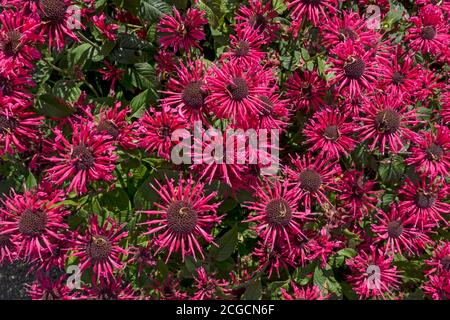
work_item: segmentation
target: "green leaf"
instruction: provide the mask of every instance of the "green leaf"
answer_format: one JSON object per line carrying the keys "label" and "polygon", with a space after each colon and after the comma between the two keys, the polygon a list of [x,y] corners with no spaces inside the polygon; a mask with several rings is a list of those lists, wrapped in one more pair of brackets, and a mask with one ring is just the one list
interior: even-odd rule
{"label": "green leaf", "polygon": [[238,230],[236,226],[235,226],[231,229],[220,238],[217,242],[218,245],[217,252],[215,252],[216,259],[219,261],[223,261],[227,259],[231,256],[235,249],[238,242]]}
{"label": "green leaf", "polygon": [[60,80],[55,83],[55,84],[52,90],[53,94],[57,97],[69,102],[76,102],[79,98],[82,92],[78,85],[75,81],[71,80]]}
{"label": "green leaf", "polygon": [[170,5],[160,0],[141,0],[141,3],[139,12],[139,16],[144,19],[154,22],[158,21],[161,17],[167,14],[170,15],[171,13],[171,9]]}
{"label": "green leaf", "polygon": [[137,95],[131,100],[130,105],[133,112],[132,117],[140,117],[147,108],[149,105],[153,105],[157,103],[158,94],[152,89],[146,89]]}
{"label": "green leaf", "polygon": [[79,67],[79,68],[83,67],[85,63],[89,60],[94,60],[98,55],[99,57],[99,51],[89,43],[84,43],[80,45],[69,50],[68,51],[67,60],[68,58],[68,66],[71,68],[75,66]]}
{"label": "green leaf", "polygon": [[33,174],[30,171],[27,177],[25,183],[25,187],[26,185],[27,190],[29,190],[37,186],[37,181]]}
{"label": "green leaf", "polygon": [[250,280],[246,285],[246,290],[243,295],[242,298],[244,300],[257,300],[261,299],[262,293],[262,287],[260,277],[256,279]]}
{"label": "green leaf", "polygon": [[38,97],[38,99],[36,108],[38,112],[48,117],[57,118],[64,118],[72,114],[74,111],[67,102],[60,98],[50,94],[43,94]]}
{"label": "green leaf", "polygon": [[147,63],[137,63],[131,68],[129,73],[131,82],[132,85],[141,89],[145,89],[154,88],[157,86],[156,76],[156,72],[154,67]]}

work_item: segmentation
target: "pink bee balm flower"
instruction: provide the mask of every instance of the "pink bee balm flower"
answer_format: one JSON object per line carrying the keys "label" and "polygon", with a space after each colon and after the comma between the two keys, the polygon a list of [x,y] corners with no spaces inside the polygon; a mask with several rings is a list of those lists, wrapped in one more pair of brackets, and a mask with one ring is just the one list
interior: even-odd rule
{"label": "pink bee balm flower", "polygon": [[155,218],[142,223],[149,226],[149,230],[143,234],[157,234],[157,238],[154,245],[158,247],[156,253],[164,249],[168,250],[166,261],[168,261],[173,252],[181,252],[183,262],[186,255],[191,255],[197,260],[196,251],[204,259],[204,255],[199,240],[203,239],[208,243],[212,243],[214,238],[209,232],[215,224],[220,223],[222,217],[215,215],[219,204],[218,202],[210,203],[218,194],[215,192],[205,195],[203,183],[195,183],[191,177],[187,179],[180,177],[176,186],[173,179],[166,178],[166,184],[162,185],[158,180],[155,185],[151,185],[161,198],[161,203],[154,203],[161,210],[149,210],[143,212]]}
{"label": "pink bee balm flower", "polygon": [[210,104],[217,117],[222,118],[232,119],[234,123],[245,125],[247,121],[260,114],[264,108],[264,104],[257,97],[268,93],[268,84],[272,76],[258,64],[251,67],[246,67],[230,62],[225,64],[220,69],[216,66],[212,67],[211,74],[207,77],[206,82],[211,93],[205,101]]}
{"label": "pink bee balm flower", "polygon": [[385,249],[385,253],[393,254],[398,253],[402,254],[405,252],[411,255],[418,254],[419,251],[424,249],[431,241],[424,231],[417,228],[414,223],[414,217],[406,216],[397,209],[395,204],[388,213],[381,211],[380,210],[377,216],[379,223],[371,225],[372,231],[377,235],[373,243],[376,244],[382,242]]}
{"label": "pink bee balm flower", "polygon": [[27,191],[23,194],[18,194],[13,191],[10,197],[6,197],[2,202],[4,207],[0,209],[0,236],[9,237],[10,241],[15,245],[18,258],[24,258],[27,262],[39,258],[41,261],[45,253],[53,252],[56,248],[55,243],[65,237],[62,233],[69,227],[63,222],[63,218],[69,213],[60,206],[56,205],[60,198],[48,200],[31,191]]}
{"label": "pink bee balm flower", "polygon": [[372,92],[377,81],[380,72],[378,67],[376,65],[376,60],[374,59],[372,50],[367,51],[363,48],[354,44],[350,41],[346,41],[336,46],[330,53],[334,54],[330,57],[330,61],[334,66],[326,70],[328,74],[335,73],[335,76],[330,80],[330,84],[333,84],[337,86],[337,91],[348,95],[350,98],[361,95],[363,90],[367,90],[368,92]]}
{"label": "pink bee balm flower", "polygon": [[61,131],[55,130],[56,139],[55,137],[56,149],[60,154],[46,158],[55,165],[47,170],[47,179],[57,185],[61,185],[65,182],[71,180],[68,188],[68,192],[74,191],[80,194],[87,192],[87,184],[94,181],[110,181],[114,178],[112,174],[117,156],[113,154],[115,147],[109,135],[92,134],[93,130],[89,124],[77,124],[71,121],[72,135],[71,140],[66,139]]}
{"label": "pink bee balm flower", "polygon": [[266,54],[261,48],[264,43],[263,36],[256,30],[251,28],[239,29],[238,27],[236,36],[232,35],[229,37],[231,38],[229,51],[222,54],[221,59],[226,60],[226,59],[232,62],[235,62],[239,65],[244,65],[250,67],[255,64],[259,64]]}
{"label": "pink bee balm flower", "polygon": [[98,280],[108,282],[114,279],[114,272],[123,268],[125,265],[121,260],[121,255],[127,255],[127,251],[120,246],[120,241],[128,236],[128,232],[124,231],[122,226],[118,226],[116,222],[111,218],[107,218],[101,225],[98,221],[98,216],[90,217],[88,229],[82,234],[78,234],[73,243],[72,249],[75,253],[73,255],[79,258],[79,267],[82,272],[92,267],[94,281]]}
{"label": "pink bee balm flower", "polygon": [[450,299],[450,277],[447,275],[429,275],[428,280],[422,287],[426,295],[431,297],[434,300],[446,300]]}
{"label": "pink bee balm flower", "polygon": [[62,276],[55,280],[48,277],[43,276],[39,276],[27,289],[28,294],[32,300],[72,300],[78,298],[78,293],[74,293],[67,284],[67,276]]}
{"label": "pink bee balm flower", "polygon": [[432,268],[428,270],[426,272],[427,275],[434,274],[441,274],[450,277],[450,242],[441,241],[438,245],[434,250],[430,259],[425,261],[426,264]]}
{"label": "pink bee balm flower", "polygon": [[8,62],[17,67],[33,68],[33,62],[41,58],[41,54],[34,46],[41,41],[40,40],[36,33],[36,30],[39,26],[39,22],[26,15],[23,10],[18,12],[11,10],[6,10],[0,13],[0,24],[2,27],[0,30],[0,60],[3,64]]}
{"label": "pink bee balm flower", "polygon": [[261,241],[259,241],[252,253],[252,254],[259,263],[258,271],[268,271],[268,278],[271,278],[274,270],[279,278],[280,276],[280,270],[286,270],[290,268],[294,268],[297,264],[293,258],[291,254],[290,256],[291,251],[285,241],[276,241],[274,246],[268,243],[267,244]]}
{"label": "pink bee balm flower", "polygon": [[39,134],[38,130],[42,123],[44,117],[36,115],[33,111],[29,110],[25,107],[22,107],[15,105],[8,104],[4,106],[0,106],[0,155],[7,153],[12,154],[16,152],[25,152],[31,145],[31,143],[39,141]]}
{"label": "pink bee balm flower", "polygon": [[150,154],[156,151],[159,156],[166,159],[170,159],[172,147],[177,143],[171,139],[174,131],[186,128],[186,121],[175,114],[168,111],[163,108],[160,112],[146,112],[140,119],[138,123],[139,146],[144,149]]}
{"label": "pink bee balm flower", "polygon": [[[75,14],[72,0],[38,0],[38,13],[41,18],[40,35],[48,39],[48,47],[51,48],[55,47],[57,50],[61,50],[65,46],[66,38],[70,38],[75,41],[79,41],[73,30],[84,28],[84,27],[78,19],[74,19],[73,15]],[[78,14],[81,14],[81,10]]]}
{"label": "pink bee balm flower", "polygon": [[398,153],[404,146],[404,139],[408,140],[414,137],[415,133],[406,127],[409,125],[415,125],[419,123],[416,118],[416,112],[413,108],[409,110],[400,97],[395,97],[384,95],[378,95],[373,98],[371,102],[367,104],[363,111],[364,115],[354,119],[361,122],[362,126],[356,129],[359,133],[360,141],[372,140],[369,146],[370,150],[374,150],[376,146],[380,146],[381,153],[384,153],[387,148],[394,153]]}
{"label": "pink bee balm flower", "polygon": [[309,260],[312,261],[320,257],[321,267],[325,269],[329,257],[333,256],[337,250],[337,249],[342,247],[343,243],[337,240],[333,240],[332,236],[326,228],[322,228],[317,236],[311,239],[306,246],[307,246],[307,250],[311,253],[308,257]]}
{"label": "pink bee balm flower", "polygon": [[[381,249],[377,249],[371,245],[369,250],[361,250],[357,256],[346,261],[346,265],[350,268],[351,275],[349,276],[349,280],[354,290],[358,295],[360,299],[375,298],[380,298],[385,299],[394,295],[394,291],[399,289],[399,286],[401,282],[399,272],[396,267],[392,265],[393,257],[386,256]],[[373,275],[368,273],[373,271]]]}
{"label": "pink bee balm flower", "polygon": [[[14,244],[11,240],[11,235],[9,234],[0,234],[0,266],[5,263],[8,264],[12,264],[16,259],[17,254],[16,253],[16,249]],[[0,222],[1,220],[5,218],[0,218]]]}
{"label": "pink bee balm flower", "polygon": [[304,110],[307,112],[318,109],[320,106],[325,105],[324,98],[328,89],[325,81],[319,77],[316,71],[305,71],[303,72],[297,71],[287,80],[286,85],[287,90],[286,95],[289,102],[293,105],[295,110]]}
{"label": "pink bee balm flower", "polygon": [[373,181],[367,179],[364,175],[364,173],[356,170],[350,170],[345,172],[339,186],[340,193],[338,197],[347,213],[352,216],[352,220],[356,220],[368,216],[370,212],[376,208],[375,206],[378,201],[378,197],[379,191],[374,190],[376,183]]}
{"label": "pink bee balm flower", "polygon": [[280,291],[284,300],[328,300],[331,296],[322,292],[320,288],[314,285],[300,288],[297,286],[295,282],[291,281],[290,285],[293,290],[293,294],[289,294],[286,289],[282,288],[281,287]]}
{"label": "pink bee balm flower", "polygon": [[297,154],[295,158],[291,156],[291,162],[294,167],[295,168],[285,167],[285,172],[291,182],[297,184],[300,189],[300,198],[306,209],[310,209],[312,204],[313,199],[317,200],[321,204],[329,201],[326,195],[327,191],[337,190],[335,186],[335,180],[341,173],[340,166],[334,162],[329,162],[319,157],[312,159],[309,153],[305,156],[301,157]]}
{"label": "pink bee balm flower", "polygon": [[195,62],[189,61],[185,64],[182,63],[176,67],[176,71],[177,77],[171,77],[169,80],[166,91],[162,92],[168,96],[162,99],[162,104],[176,109],[182,118],[191,123],[195,121],[201,120],[206,123],[207,121],[205,116],[209,113],[205,100],[208,94],[205,84],[204,75],[205,71],[205,67],[202,60],[196,60]]}
{"label": "pink bee balm flower", "polygon": [[309,0],[289,0],[288,4],[288,8],[292,10],[291,16],[293,20],[302,20],[305,18],[310,21],[316,26],[319,25],[319,18],[326,19],[328,15],[327,10],[331,13],[335,13],[338,6],[338,0],[317,0],[313,1]]}
{"label": "pink bee balm flower", "polygon": [[355,142],[351,136],[352,136],[355,127],[354,123],[346,122],[349,116],[338,112],[334,109],[325,108],[320,111],[316,112],[303,131],[307,138],[306,143],[312,146],[308,149],[313,152],[320,151],[319,156],[331,159],[339,159],[341,155],[347,156],[355,147]]}
{"label": "pink bee balm flower", "polygon": [[266,179],[255,188],[254,196],[257,201],[251,202],[246,202],[245,207],[255,212],[255,216],[251,216],[244,222],[256,222],[257,224],[254,229],[266,244],[270,244],[272,249],[277,241],[285,241],[291,249],[290,236],[295,235],[303,235],[300,224],[307,218],[308,214],[303,212],[298,211],[299,193],[299,189],[287,182],[280,182],[277,178],[273,181]]}
{"label": "pink bee balm flower", "polygon": [[400,202],[399,203],[399,210],[414,218],[414,224],[419,225],[423,228],[430,224],[437,226],[442,221],[443,223],[448,225],[443,215],[450,213],[450,205],[443,200],[448,197],[448,187],[445,180],[437,178],[432,180],[423,176],[419,181],[414,182],[408,178],[406,179],[405,183],[399,191]]}
{"label": "pink bee balm flower", "polygon": [[192,299],[195,300],[205,300],[218,299],[222,298],[229,293],[229,289],[226,289],[229,285],[228,281],[222,279],[218,279],[213,275],[207,273],[203,266],[197,269],[197,276],[194,278],[195,282],[196,291]]}
{"label": "pink bee balm flower", "polygon": [[434,55],[440,54],[443,49],[448,45],[450,39],[448,33],[449,30],[443,19],[442,12],[438,9],[432,6],[427,6],[420,10],[419,16],[414,16],[409,20],[414,24],[407,31],[408,33],[405,38],[412,50],[416,51],[420,51],[423,53],[430,53]]}
{"label": "pink bee balm flower", "polygon": [[119,30],[119,25],[107,22],[107,18],[104,12],[99,15],[96,15],[91,18],[93,23],[108,40],[113,42],[116,40],[117,34],[116,35],[118,28]]}
{"label": "pink bee balm flower", "polygon": [[236,29],[252,29],[257,31],[263,35],[264,39],[271,41],[275,39],[278,31],[280,27],[274,19],[278,16],[277,12],[272,8],[272,3],[268,1],[267,2],[260,0],[250,0],[248,6],[241,6],[237,12],[235,17],[236,23],[237,21]]}
{"label": "pink bee balm flower", "polygon": [[198,42],[205,39],[205,34],[203,29],[203,25],[208,23],[208,21],[205,17],[205,12],[194,8],[189,8],[183,18],[179,11],[173,6],[173,17],[169,15],[165,15],[160,21],[156,30],[162,35],[159,40],[161,47],[166,48],[171,47],[175,51],[182,49],[187,51],[192,47],[201,48]]}
{"label": "pink bee balm flower", "polygon": [[435,133],[424,131],[413,139],[414,144],[411,150],[412,155],[406,158],[406,163],[410,165],[416,165],[417,171],[429,176],[433,177],[440,175],[444,177],[448,176],[450,169],[450,130],[445,126],[440,126],[436,125],[435,129]]}
{"label": "pink bee balm flower", "polygon": [[360,15],[356,12],[348,12],[342,11],[342,18],[339,14],[333,16],[320,26],[321,31],[323,34],[323,43],[329,50],[338,44],[349,40],[365,46],[372,47],[375,42],[379,40],[380,36],[372,30],[367,27],[365,19],[360,17]]}

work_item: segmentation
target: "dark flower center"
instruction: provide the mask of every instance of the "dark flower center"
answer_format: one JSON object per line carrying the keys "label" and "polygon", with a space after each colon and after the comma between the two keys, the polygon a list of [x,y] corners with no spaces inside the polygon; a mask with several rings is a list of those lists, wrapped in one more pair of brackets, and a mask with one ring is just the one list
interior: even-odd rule
{"label": "dark flower center", "polygon": [[45,230],[47,223],[48,219],[46,213],[42,211],[34,211],[30,209],[26,209],[20,217],[18,229],[20,233],[33,236],[41,234]]}
{"label": "dark flower center", "polygon": [[97,131],[100,132],[105,132],[109,135],[114,139],[115,139],[119,136],[120,132],[119,128],[111,121],[109,120],[101,120],[97,127]]}
{"label": "dark flower center", "polygon": [[248,55],[250,50],[250,44],[247,42],[249,41],[242,40],[238,42],[234,50],[235,55],[239,57],[243,57]]}
{"label": "dark flower center", "polygon": [[249,21],[251,25],[252,25],[254,29],[259,29],[259,31],[264,31],[267,25],[267,20],[264,15],[260,14],[256,14],[249,18]]}
{"label": "dark flower center", "polygon": [[307,169],[303,171],[299,174],[299,176],[300,186],[304,189],[310,192],[313,192],[318,191],[322,183],[321,175],[314,170],[312,169]]}
{"label": "dark flower center", "polygon": [[434,143],[431,143],[426,151],[427,159],[431,161],[439,160],[443,158],[444,153],[444,149],[439,145]]}
{"label": "dark flower center", "polygon": [[10,117],[9,118],[3,115],[0,115],[0,133],[9,132],[13,131],[13,130],[19,126],[19,122],[15,119]]}
{"label": "dark flower center", "polygon": [[418,191],[416,194],[415,198],[415,202],[418,208],[424,209],[431,208],[435,203],[437,198],[436,197],[434,194],[425,192],[423,191]]}
{"label": "dark flower center", "polygon": [[449,255],[445,256],[445,257],[441,259],[441,263],[443,266],[444,270],[449,271],[450,271],[450,255]]}
{"label": "dark flower center", "polygon": [[344,28],[339,30],[339,37],[341,41],[343,41],[347,39],[355,40],[358,39],[358,34],[353,30],[349,28]]}
{"label": "dark flower center", "polygon": [[268,96],[258,96],[258,98],[261,102],[262,110],[261,108],[261,113],[265,116],[267,116],[271,114],[273,110],[273,103]]}
{"label": "dark flower center", "polygon": [[6,78],[0,75],[0,90],[4,96],[11,96],[14,91],[13,83]]}
{"label": "dark flower center", "polygon": [[326,139],[335,141],[339,138],[340,134],[339,133],[338,126],[334,125],[330,125],[325,128],[323,135]]}
{"label": "dark flower center", "polygon": [[267,204],[265,209],[266,213],[266,218],[269,223],[280,226],[286,226],[290,223],[292,216],[292,211],[287,201],[283,199],[274,199]]}
{"label": "dark flower center", "polygon": [[6,37],[0,44],[0,48],[4,53],[7,57],[11,57],[15,55],[19,50],[20,45],[21,33],[15,30],[11,31],[6,32]]}
{"label": "dark flower center", "polygon": [[375,119],[375,125],[378,131],[382,132],[383,133],[392,134],[396,132],[399,128],[400,126],[400,115],[395,111],[391,109],[385,109],[387,110],[379,111]]}
{"label": "dark flower center", "polygon": [[182,101],[188,106],[192,108],[197,109],[201,108],[204,104],[204,100],[206,96],[206,92],[202,89],[202,82],[200,81],[197,81],[187,84],[183,91],[182,96]]}
{"label": "dark flower center", "polygon": [[390,221],[387,225],[387,230],[389,237],[394,238],[399,238],[403,231],[403,227],[400,221]]}
{"label": "dark flower center", "polygon": [[301,90],[302,94],[306,99],[310,99],[313,95],[313,89],[311,84],[307,83],[305,83],[304,85],[303,83]]}
{"label": "dark flower center", "polygon": [[344,73],[348,78],[356,80],[360,78],[364,73],[366,66],[365,62],[361,59],[359,58],[355,58],[354,61],[349,63],[344,66]]}
{"label": "dark flower center", "polygon": [[166,139],[166,138],[170,137],[171,131],[170,127],[164,125],[160,127],[157,132],[158,136],[162,139]]}
{"label": "dark flower center", "polygon": [[41,8],[41,18],[46,21],[57,23],[59,23],[63,21],[65,17],[68,6],[63,0],[40,0]]}
{"label": "dark flower center", "polygon": [[98,235],[94,236],[93,236],[91,241],[87,247],[87,252],[91,259],[96,260],[102,260],[108,258],[112,250],[112,245],[109,239],[104,236]]}
{"label": "dark flower center", "polygon": [[421,33],[421,37],[426,40],[433,40],[436,35],[436,30],[431,26],[426,26],[422,28]]}
{"label": "dark flower center", "polygon": [[168,208],[167,211],[167,222],[169,229],[179,234],[192,233],[196,227],[198,220],[198,215],[195,209],[186,201],[181,200],[173,202]]}
{"label": "dark flower center", "polygon": [[247,83],[246,80],[240,77],[238,77],[233,79],[232,83],[227,85],[227,88],[230,93],[233,100],[239,102],[246,98],[249,94],[249,88]]}
{"label": "dark flower center", "polygon": [[72,155],[72,159],[75,159],[75,167],[79,170],[86,170],[94,166],[95,160],[95,159],[91,150],[83,144],[80,144],[74,147],[73,148]]}
{"label": "dark flower center", "polygon": [[405,76],[401,73],[397,71],[395,71],[392,76],[392,82],[397,85],[401,84],[402,83],[403,83]]}
{"label": "dark flower center", "polygon": [[355,179],[355,180],[352,186],[352,192],[354,196],[360,198],[364,195],[365,187],[364,177],[361,175]]}

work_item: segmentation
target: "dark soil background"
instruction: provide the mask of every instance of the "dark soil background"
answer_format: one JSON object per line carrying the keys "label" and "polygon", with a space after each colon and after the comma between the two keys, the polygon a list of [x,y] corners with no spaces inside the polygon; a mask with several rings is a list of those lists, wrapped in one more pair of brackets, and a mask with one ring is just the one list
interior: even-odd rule
{"label": "dark soil background", "polygon": [[31,283],[33,278],[32,275],[28,275],[26,274],[29,268],[26,264],[20,263],[16,263],[9,265],[0,265],[0,300],[19,300],[30,299],[26,293],[26,284]]}

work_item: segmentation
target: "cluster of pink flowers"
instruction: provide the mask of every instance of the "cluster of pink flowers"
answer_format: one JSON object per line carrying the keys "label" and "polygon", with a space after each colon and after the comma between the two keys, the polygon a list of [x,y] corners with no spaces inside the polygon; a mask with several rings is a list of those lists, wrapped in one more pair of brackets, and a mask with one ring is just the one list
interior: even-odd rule
{"label": "cluster of pink flowers", "polygon": [[[152,24],[120,7],[105,12],[92,1],[50,0],[0,0],[0,97],[0,183],[10,176],[21,181],[1,195],[0,216],[0,265],[20,261],[29,265],[36,278],[27,290],[32,299],[240,299],[251,282],[285,281],[283,286],[272,293],[264,288],[264,298],[299,299],[325,299],[355,296],[360,299],[401,299],[419,291],[430,299],[450,299],[450,245],[448,235],[450,149],[449,30],[450,6],[445,2],[419,0],[395,23],[388,1],[377,1],[381,8],[382,29],[371,28],[363,14],[368,1],[353,1],[354,7],[337,0],[302,1],[296,0],[277,1],[284,7],[273,8],[271,1],[250,0],[221,20],[221,35],[202,5],[194,0],[189,8],[173,8]],[[193,138],[194,124],[201,124],[202,133],[209,129],[278,130],[279,145],[267,144],[279,152],[280,171],[272,175],[261,175],[265,163],[227,162],[215,155],[203,163],[175,165],[171,160],[172,150],[180,142],[172,137],[178,129]],[[139,41],[158,45],[155,53],[137,67],[154,62],[153,93],[158,96],[152,106],[148,105],[149,88],[142,87],[133,63],[122,62],[132,50],[133,59],[145,54],[139,49],[129,49]],[[57,97],[50,85],[61,79],[82,89],[74,100]],[[67,266],[78,265],[82,285],[74,289],[67,285]],[[70,57],[84,55],[90,64],[70,66]],[[370,286],[370,266],[378,267],[378,284]],[[52,116],[46,107],[64,108],[65,114]],[[248,161],[258,152],[250,150],[242,156]],[[56,269],[62,274],[55,280],[49,274]],[[409,274],[420,263],[419,276]],[[84,46],[90,49],[83,53],[72,49]],[[135,103],[144,100],[144,107],[136,110]],[[342,281],[352,289],[343,294]],[[318,272],[328,279],[320,284]],[[217,51],[219,41],[226,42]]]}

